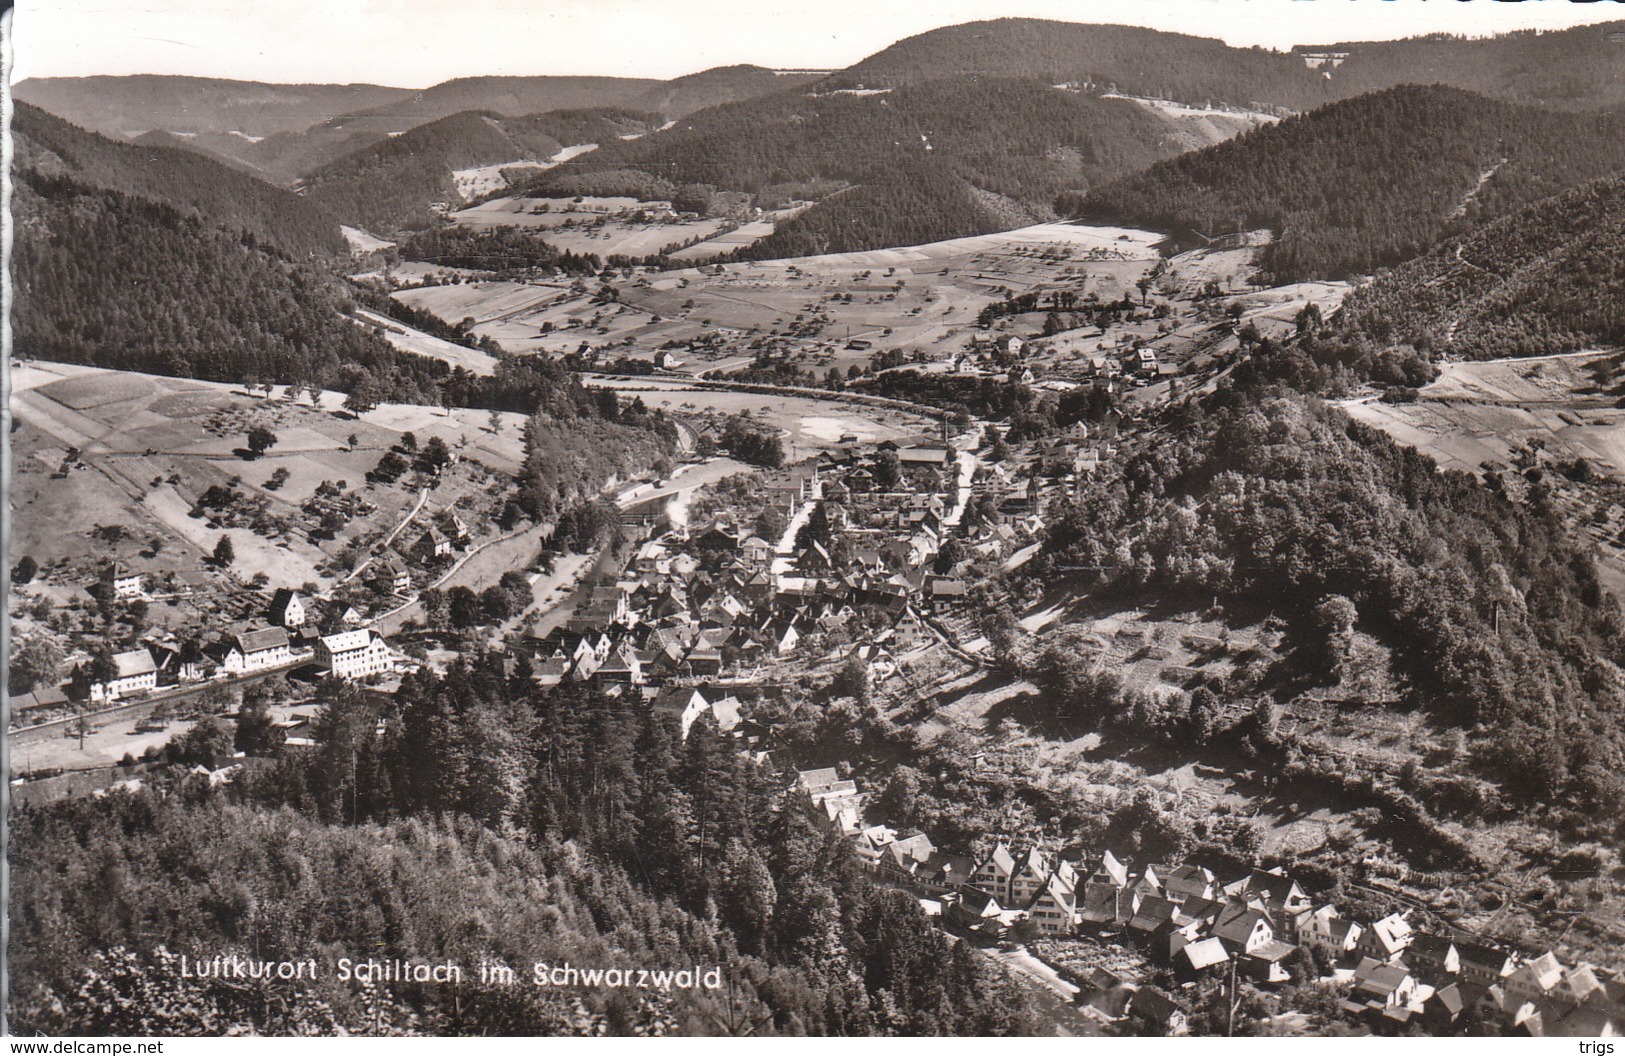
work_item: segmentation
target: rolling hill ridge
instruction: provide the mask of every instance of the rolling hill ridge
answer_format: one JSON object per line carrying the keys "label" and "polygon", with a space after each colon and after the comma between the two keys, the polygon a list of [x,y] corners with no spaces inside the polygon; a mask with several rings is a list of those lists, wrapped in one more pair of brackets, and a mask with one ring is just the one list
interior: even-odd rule
{"label": "rolling hill ridge", "polygon": [[345,247],[335,219],[317,204],[231,168],[198,152],[162,146],[119,143],[75,126],[28,103],[18,102],[13,119],[17,169],[70,179],[82,186],[111,190],[130,197],[160,203],[197,218],[209,226],[247,233],[258,241],[295,257],[341,253]]}
{"label": "rolling hill ridge", "polygon": [[1625,117],[1603,114],[1568,114],[1506,104],[1452,88],[1405,86],[1329,105],[1207,149],[1169,160],[1060,203],[1063,210],[1096,221],[1138,224],[1170,232],[1178,244],[1195,245],[1222,233],[1269,227],[1278,236],[1260,258],[1262,272],[1275,282],[1342,277],[1397,265],[1425,251],[1446,234],[1625,167]]}
{"label": "rolling hill ridge", "polygon": [[458,170],[523,161],[542,162],[568,147],[617,140],[620,136],[641,134],[661,124],[660,114],[617,109],[559,111],[524,117],[509,117],[490,112],[461,113],[422,125],[398,136],[385,139],[325,165],[311,173],[303,183],[306,198],[322,204],[345,221],[379,231],[426,226],[432,220],[431,202],[457,202],[463,196],[453,176]]}
{"label": "rolling hill ridge", "polygon": [[907,85],[882,92],[859,92],[818,85],[700,111],[668,128],[633,141],[612,143],[542,175],[527,187],[536,194],[615,193],[629,171],[666,186],[698,185],[753,194],[765,206],[796,198],[822,198],[842,190],[747,251],[754,258],[866,249],[974,234],[1054,217],[1055,197],[1177,154],[1186,146],[1166,122],[1132,101],[1067,92],[1036,81],[968,77]]}

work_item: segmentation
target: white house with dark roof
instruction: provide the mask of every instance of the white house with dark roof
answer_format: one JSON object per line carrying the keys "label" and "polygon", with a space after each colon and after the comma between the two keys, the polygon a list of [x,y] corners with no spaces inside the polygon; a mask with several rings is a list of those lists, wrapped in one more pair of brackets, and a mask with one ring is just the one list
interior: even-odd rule
{"label": "white house with dark roof", "polygon": [[116,654],[112,657],[116,670],[115,676],[104,683],[93,683],[90,688],[90,699],[100,701],[111,701],[137,693],[155,689],[157,684],[157,666],[149,650],[145,647]]}
{"label": "white house with dark roof", "polygon": [[1359,952],[1381,961],[1389,961],[1401,955],[1409,946],[1413,938],[1412,928],[1402,915],[1395,913],[1369,925],[1361,935],[1358,945]]}
{"label": "white house with dark roof", "polygon": [[396,665],[396,658],[383,636],[370,629],[360,629],[319,637],[315,645],[315,661],[336,677],[346,679],[363,679],[376,675],[392,672]]}
{"label": "white house with dark roof", "polygon": [[220,667],[230,674],[244,674],[273,668],[289,663],[294,659],[286,630],[279,627],[242,632],[226,638],[226,649]]}
{"label": "white house with dark roof", "polygon": [[130,569],[120,564],[114,568],[111,576],[115,600],[135,600],[144,596],[144,574]]}
{"label": "white house with dark roof", "polygon": [[273,597],[269,612],[269,619],[273,624],[289,629],[301,628],[307,621],[309,615],[303,599],[299,593],[290,589],[284,588],[278,590]]}

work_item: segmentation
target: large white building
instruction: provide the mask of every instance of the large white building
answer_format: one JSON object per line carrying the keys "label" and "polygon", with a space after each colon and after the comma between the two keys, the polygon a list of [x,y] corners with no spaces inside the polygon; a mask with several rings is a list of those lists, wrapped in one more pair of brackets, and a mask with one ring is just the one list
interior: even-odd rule
{"label": "large white building", "polygon": [[290,663],[294,658],[287,633],[282,627],[248,631],[228,637],[221,667],[230,674],[241,674],[268,669]]}
{"label": "large white building", "polygon": [[102,700],[110,702],[143,691],[149,691],[156,688],[157,668],[150,652],[145,647],[117,654],[112,658],[117,670],[115,677],[105,683],[92,684],[90,695],[93,700]]}
{"label": "large white building", "polygon": [[394,671],[395,655],[383,637],[370,629],[359,629],[325,636],[318,639],[315,648],[315,661],[336,677],[348,679],[364,679],[371,676]]}

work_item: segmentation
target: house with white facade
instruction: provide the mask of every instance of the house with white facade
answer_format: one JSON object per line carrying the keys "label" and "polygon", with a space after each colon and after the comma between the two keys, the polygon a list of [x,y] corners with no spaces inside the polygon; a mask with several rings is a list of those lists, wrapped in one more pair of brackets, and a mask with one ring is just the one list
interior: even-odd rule
{"label": "house with white facade", "polygon": [[346,679],[363,679],[376,675],[392,672],[396,665],[396,655],[382,635],[370,629],[360,629],[319,637],[315,645],[315,660],[335,677]]}

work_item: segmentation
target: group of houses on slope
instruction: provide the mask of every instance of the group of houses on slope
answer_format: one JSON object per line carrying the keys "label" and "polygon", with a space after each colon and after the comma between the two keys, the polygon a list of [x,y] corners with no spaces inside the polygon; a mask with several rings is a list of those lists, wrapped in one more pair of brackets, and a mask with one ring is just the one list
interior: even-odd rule
{"label": "group of houses on slope", "polygon": [[229,627],[211,641],[181,641],[168,634],[151,633],[133,648],[112,654],[113,671],[104,673],[88,657],[73,665],[67,696],[109,705],[167,688],[254,675],[284,669],[295,672],[308,665],[311,676],[361,680],[392,674],[412,661],[396,652],[382,635],[364,625],[364,620],[354,607],[341,602],[321,603],[289,588],[275,593],[263,620]]}
{"label": "group of houses on slope", "polygon": [[[995,941],[1019,933],[1130,943],[1185,983],[1215,972],[1234,973],[1266,986],[1291,981],[1293,965],[1319,965],[1348,990],[1342,1010],[1379,1031],[1396,1031],[1414,1022],[1434,1031],[1448,1030],[1464,1019],[1534,1036],[1614,1036],[1625,1024],[1625,976],[1606,976],[1590,964],[1563,965],[1550,950],[1530,957],[1500,945],[1414,929],[1403,912],[1367,922],[1345,917],[1335,904],[1316,900],[1280,867],[1224,879],[1198,863],[1129,867],[1109,849],[1088,869],[1036,844],[1017,851],[1001,841],[979,859],[942,850],[919,830],[898,831],[865,818],[865,792],[833,768],[799,771],[795,782],[819,822],[848,839],[857,857],[875,877],[937,902],[946,921]],[[1136,979],[1102,970],[1083,980],[1079,999],[1105,1018],[1151,1017],[1161,1029],[1178,1029],[1177,1005]]]}
{"label": "group of houses on slope", "polygon": [[469,527],[456,512],[448,510],[442,514],[439,525],[431,524],[418,531],[407,533],[392,547],[376,557],[366,568],[366,580],[379,594],[409,597],[414,586],[431,579],[433,570],[450,561],[456,553],[470,546],[472,537]]}
{"label": "group of houses on slope", "polygon": [[534,657],[533,676],[544,685],[573,680],[638,687],[650,698],[663,686],[733,676],[805,650],[811,642],[845,651],[838,659],[862,661],[875,681],[896,676],[906,654],[935,640],[927,617],[965,601],[968,584],[953,570],[941,575],[931,569],[942,540],[953,530],[951,506],[957,461],[951,448],[919,448],[875,447],[897,453],[899,464],[929,466],[918,473],[902,471],[884,492],[853,479],[864,472],[864,459],[847,450],[764,476],[755,494],[782,514],[788,526],[782,539],[768,540],[723,516],[706,523],[672,528],[640,542],[619,578],[587,588],[567,621],[539,624],[518,646]]}

